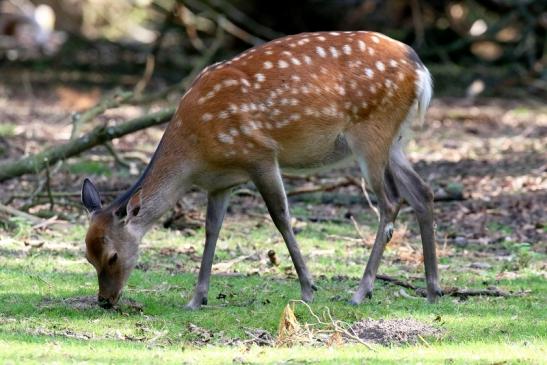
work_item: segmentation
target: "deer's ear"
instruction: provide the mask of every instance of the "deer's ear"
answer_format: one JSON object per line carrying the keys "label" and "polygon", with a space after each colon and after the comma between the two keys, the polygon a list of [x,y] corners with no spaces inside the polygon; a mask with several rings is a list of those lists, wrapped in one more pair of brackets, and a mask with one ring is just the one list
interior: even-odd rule
{"label": "deer's ear", "polygon": [[83,184],[81,194],[81,199],[82,203],[89,213],[93,213],[101,208],[101,199],[99,193],[96,188],[90,180],[86,178]]}

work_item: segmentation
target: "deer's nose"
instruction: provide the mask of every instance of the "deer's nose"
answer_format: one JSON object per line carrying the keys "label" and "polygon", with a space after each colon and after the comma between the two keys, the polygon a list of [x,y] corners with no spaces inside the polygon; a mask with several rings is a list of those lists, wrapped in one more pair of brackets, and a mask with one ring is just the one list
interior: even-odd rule
{"label": "deer's nose", "polygon": [[101,296],[98,296],[98,305],[103,308],[105,309],[109,309],[112,308],[113,304],[112,303],[110,300]]}

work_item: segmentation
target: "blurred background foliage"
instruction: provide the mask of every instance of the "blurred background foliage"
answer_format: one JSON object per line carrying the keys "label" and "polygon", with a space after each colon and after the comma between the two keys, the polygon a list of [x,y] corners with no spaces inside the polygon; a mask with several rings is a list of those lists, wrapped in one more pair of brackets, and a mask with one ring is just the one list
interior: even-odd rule
{"label": "blurred background foliage", "polygon": [[491,95],[545,97],[547,88],[546,54],[547,42],[547,2],[540,0],[435,0],[431,1],[411,0],[279,0],[273,1],[239,0],[0,0],[0,66],[9,71],[2,74],[6,81],[21,68],[34,70],[32,82],[51,81],[90,83],[110,87],[114,85],[133,86],[140,78],[152,54],[154,62],[154,75],[148,87],[157,88],[181,79],[215,39],[217,26],[223,27],[226,34],[216,60],[226,59],[247,48],[286,34],[324,30],[370,30],[379,31],[413,46],[431,70],[435,78],[437,94],[461,96]]}

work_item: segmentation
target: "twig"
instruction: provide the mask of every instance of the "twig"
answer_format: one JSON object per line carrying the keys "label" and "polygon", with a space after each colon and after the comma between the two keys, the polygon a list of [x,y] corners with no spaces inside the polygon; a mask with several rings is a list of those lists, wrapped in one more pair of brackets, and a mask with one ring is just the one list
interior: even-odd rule
{"label": "twig", "polygon": [[112,145],[112,143],[108,142],[103,145],[112,156],[114,158],[115,162],[122,166],[126,168],[130,168],[130,164],[123,159],[121,158]]}
{"label": "twig", "polygon": [[252,18],[227,1],[219,0],[210,0],[211,4],[217,7],[231,20],[244,25],[249,29],[255,34],[261,37],[268,39],[273,39],[278,38],[283,36],[284,34],[271,29],[257,22]]}
{"label": "twig", "polygon": [[403,281],[393,277],[385,275],[377,274],[376,279],[392,283],[396,285],[401,286],[408,289],[416,290],[417,288],[416,286],[408,282]]}
{"label": "twig", "polygon": [[[351,333],[347,328],[349,325],[342,321],[333,319],[330,313],[330,309],[326,306],[324,316],[328,318],[328,322],[322,321],[313,311],[309,305],[305,302],[301,300],[291,300],[292,303],[299,303],[304,305],[308,310],[311,315],[316,319],[317,323],[311,325],[317,325],[330,326],[334,329],[330,330],[323,330],[317,332],[334,333],[338,332],[358,342],[366,347],[370,350],[376,352],[374,348],[357,336]],[[310,338],[312,335],[310,332]]]}
{"label": "twig", "polygon": [[222,14],[217,11],[203,2],[195,0],[178,0],[178,2],[187,6],[191,8],[202,12],[207,14],[216,20],[218,25],[222,28],[227,32],[249,44],[254,46],[259,45],[264,43],[264,40],[247,32],[229,20]]}
{"label": "twig", "polygon": [[362,231],[360,227],[353,216],[350,217],[350,218],[354,227],[356,231],[360,237],[362,242],[365,246],[370,247],[370,244],[368,243],[364,233]]}
{"label": "twig", "polygon": [[368,204],[371,209],[376,215],[378,219],[378,222],[380,219],[380,215],[378,209],[373,205],[369,195],[366,188],[366,184],[364,178],[361,178],[360,181],[353,177],[349,176],[347,178],[353,181],[355,185],[360,186],[362,190]]}
{"label": "twig", "polygon": [[338,188],[355,184],[352,180],[346,178],[346,179],[334,183],[318,185],[309,187],[304,187],[296,188],[288,192],[287,191],[287,196],[293,196],[303,194],[319,192],[324,191],[331,191]]}
{"label": "twig", "polygon": [[[507,292],[497,288],[475,289],[464,289],[453,287],[448,288],[443,288],[443,295],[461,298],[462,299],[466,299],[471,296],[480,296],[503,297],[522,296],[526,294],[526,292]],[[426,298],[427,294],[425,288],[418,287],[408,282],[406,282],[390,276],[377,274],[376,279],[384,281],[409,289],[414,290],[416,294]]]}
{"label": "twig", "polygon": [[49,166],[49,162],[47,158],[45,160],[46,180],[45,185],[48,198],[50,205],[50,210],[53,210],[54,206],[54,200],[52,195],[51,186],[51,174]]}
{"label": "twig", "polygon": [[134,94],[141,94],[144,90],[148,84],[153,74],[155,69],[156,59],[158,55],[161,48],[162,43],[169,26],[173,19],[176,11],[177,4],[175,3],[172,9],[166,16],[162,25],[158,36],[155,40],[151,50],[147,57],[145,68],[142,78],[139,80],[134,89]]}

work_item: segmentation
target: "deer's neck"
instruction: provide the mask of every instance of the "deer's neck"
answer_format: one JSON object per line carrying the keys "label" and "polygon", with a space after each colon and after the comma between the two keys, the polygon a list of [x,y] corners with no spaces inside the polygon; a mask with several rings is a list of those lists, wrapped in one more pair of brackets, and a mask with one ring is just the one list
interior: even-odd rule
{"label": "deer's neck", "polygon": [[188,178],[190,170],[190,164],[186,162],[182,148],[175,151],[170,149],[169,143],[162,138],[151,160],[138,180],[122,196],[117,199],[117,206],[127,206],[132,197],[137,194],[140,198],[140,208],[137,215],[129,218],[132,226],[141,236],[145,234],[160,217],[176,203],[181,196],[190,186],[188,182]]}

